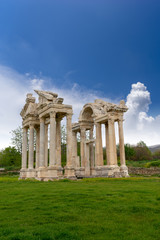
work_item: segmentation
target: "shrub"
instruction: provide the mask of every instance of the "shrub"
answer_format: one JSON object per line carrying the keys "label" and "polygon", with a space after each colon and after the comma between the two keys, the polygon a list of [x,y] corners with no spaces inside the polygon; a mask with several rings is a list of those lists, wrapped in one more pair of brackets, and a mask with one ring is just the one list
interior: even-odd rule
{"label": "shrub", "polygon": [[0,167],[12,167],[12,166],[16,167],[20,167],[21,165],[21,154],[17,151],[15,147],[12,147],[10,146],[6,148],[0,152]]}
{"label": "shrub", "polygon": [[146,163],[145,167],[149,168],[152,167],[160,167],[160,160],[156,161],[154,161],[147,163]]}

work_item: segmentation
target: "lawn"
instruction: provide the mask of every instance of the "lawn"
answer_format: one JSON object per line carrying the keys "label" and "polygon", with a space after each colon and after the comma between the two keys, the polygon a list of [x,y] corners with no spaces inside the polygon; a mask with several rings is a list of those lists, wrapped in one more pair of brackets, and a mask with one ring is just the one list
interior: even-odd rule
{"label": "lawn", "polygon": [[5,240],[57,240],[61,239],[66,240],[99,240],[103,239],[116,240],[160,240],[160,178],[139,178],[117,179],[87,179],[76,181],[67,181],[45,182],[17,180],[17,176],[9,177],[4,176],[0,178],[0,239]]}

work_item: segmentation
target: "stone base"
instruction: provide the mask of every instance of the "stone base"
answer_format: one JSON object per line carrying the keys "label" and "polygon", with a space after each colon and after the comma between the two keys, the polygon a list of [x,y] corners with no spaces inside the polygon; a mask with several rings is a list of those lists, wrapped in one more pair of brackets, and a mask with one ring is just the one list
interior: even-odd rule
{"label": "stone base", "polygon": [[111,166],[105,165],[107,166],[99,166],[92,168],[91,169],[91,176],[98,177],[112,177],[117,178],[122,177],[120,173],[120,167],[117,165],[109,165]]}
{"label": "stone base", "polygon": [[34,169],[21,169],[20,172],[20,178],[19,179],[36,178],[36,170]]}
{"label": "stone base", "polygon": [[67,178],[72,179],[76,179],[75,170],[75,168],[73,167],[69,167],[67,166],[63,169],[65,169],[65,172],[64,177]]}
{"label": "stone base", "polygon": [[120,168],[120,172],[123,178],[124,177],[129,177],[128,171],[128,167],[126,165],[122,165]]}
{"label": "stone base", "polygon": [[83,167],[77,167],[75,170],[75,174],[77,178],[84,178],[85,176],[85,168]]}
{"label": "stone base", "polygon": [[48,167],[48,169],[46,170],[48,170],[47,174],[48,178],[56,178],[63,177],[63,168],[62,167],[54,166],[52,167]]}
{"label": "stone base", "polygon": [[20,171],[20,175],[19,180],[22,179],[26,179],[27,173],[26,174],[27,170],[28,169],[21,169]]}
{"label": "stone base", "polygon": [[76,168],[66,166],[65,169],[64,167],[65,172],[63,176],[63,168],[61,167],[56,166],[50,167],[44,167],[36,169],[21,169],[20,172],[20,179],[34,178],[41,181],[46,181],[50,180],[52,181],[55,179],[60,179],[67,178],[72,179],[94,177],[107,177],[112,178],[129,177],[128,170],[127,166],[123,166],[119,167],[118,165],[106,165],[104,166],[99,166],[91,168],[90,167],[90,171],[86,172],[84,167],[80,167]]}

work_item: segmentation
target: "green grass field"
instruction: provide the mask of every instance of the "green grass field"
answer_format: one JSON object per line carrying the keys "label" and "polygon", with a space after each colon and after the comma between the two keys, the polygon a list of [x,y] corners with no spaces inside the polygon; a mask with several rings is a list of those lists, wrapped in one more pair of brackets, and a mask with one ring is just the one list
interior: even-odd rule
{"label": "green grass field", "polygon": [[61,239],[66,240],[99,240],[103,239],[116,240],[160,240],[160,178],[139,178],[117,179],[87,179],[76,181],[61,181],[51,182],[25,181],[18,181],[16,176],[8,177],[0,177],[0,239],[5,240],[49,240],[53,239],[57,240]]}

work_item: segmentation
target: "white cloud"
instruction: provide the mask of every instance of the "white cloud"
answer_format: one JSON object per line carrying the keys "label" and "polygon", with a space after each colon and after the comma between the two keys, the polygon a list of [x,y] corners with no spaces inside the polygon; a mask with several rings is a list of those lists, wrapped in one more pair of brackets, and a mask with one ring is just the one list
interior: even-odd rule
{"label": "white cloud", "polygon": [[149,106],[151,103],[150,94],[146,87],[143,83],[137,82],[136,84],[132,84],[131,91],[128,95],[127,97],[127,101],[126,103],[129,109],[125,116],[126,121],[124,126],[125,130],[125,142],[128,142],[134,144],[141,140],[142,140],[149,145],[159,144],[160,142],[160,116],[154,117],[148,115]]}
{"label": "white cloud", "polygon": [[[25,103],[26,93],[32,92],[37,99],[37,96],[34,91],[34,89],[38,89],[49,90],[58,93],[59,97],[64,97],[64,103],[69,104],[73,106],[73,121],[77,121],[79,116],[80,111],[85,103],[89,102],[93,102],[97,98],[102,98],[102,97],[100,93],[91,90],[83,89],[76,83],[71,86],[67,88],[61,88],[50,84],[50,79],[43,78],[31,77],[29,73],[22,75],[10,68],[0,65],[0,134],[1,132],[0,139],[0,149],[11,145],[11,136],[10,132],[14,129],[21,125],[21,121],[20,112]],[[105,101],[110,101],[110,99],[103,98]],[[52,86],[48,88],[48,85]]]}
{"label": "white cloud", "polygon": [[[50,80],[43,77],[39,78],[35,77],[31,77],[29,73],[22,75],[10,68],[4,66],[0,66],[0,134],[0,149],[8,146],[12,143],[10,142],[11,136],[10,132],[14,129],[21,125],[21,121],[20,112],[22,108],[25,103],[26,94],[30,92],[36,96],[33,90],[38,89],[49,90],[58,93],[59,97],[64,98],[64,103],[69,104],[73,106],[73,122],[77,121],[80,112],[84,104],[89,102],[93,102],[97,98],[101,98],[107,101],[116,103],[118,99],[111,99],[103,98],[101,93],[83,88],[76,83],[67,87],[58,87],[53,85]],[[127,105],[129,109],[125,116],[124,128],[125,132],[125,142],[134,144],[141,140],[145,142],[150,145],[158,144],[160,139],[160,115],[156,117],[148,116],[149,105],[151,104],[150,95],[146,87],[143,83],[137,83],[132,85],[131,91],[127,97]]]}

